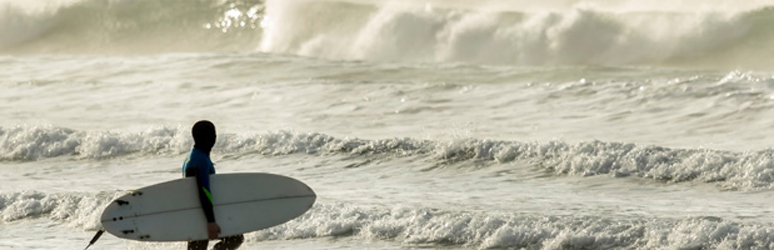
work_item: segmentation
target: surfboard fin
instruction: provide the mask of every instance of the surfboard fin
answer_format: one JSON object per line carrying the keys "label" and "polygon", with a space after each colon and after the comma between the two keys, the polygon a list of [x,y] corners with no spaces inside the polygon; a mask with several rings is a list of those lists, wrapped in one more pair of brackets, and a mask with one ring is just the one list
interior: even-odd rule
{"label": "surfboard fin", "polygon": [[98,230],[94,237],[90,240],[89,244],[84,250],[88,249],[91,246],[98,240],[105,231],[103,230]]}

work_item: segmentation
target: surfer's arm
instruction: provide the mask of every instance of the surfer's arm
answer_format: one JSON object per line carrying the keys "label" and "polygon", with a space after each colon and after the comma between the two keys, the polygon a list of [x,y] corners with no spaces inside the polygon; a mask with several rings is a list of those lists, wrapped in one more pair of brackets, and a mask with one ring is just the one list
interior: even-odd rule
{"label": "surfer's arm", "polygon": [[197,174],[198,172],[197,181],[197,186],[199,193],[200,201],[206,217],[208,222],[215,222],[214,212],[213,207],[212,195],[210,191],[209,178],[209,172],[207,168],[197,168]]}
{"label": "surfer's arm", "polygon": [[200,202],[204,211],[207,222],[215,222],[214,212],[213,208],[212,197],[209,187],[209,171],[205,168],[194,167],[189,169],[189,174],[186,176],[194,176],[196,180],[198,193]]}

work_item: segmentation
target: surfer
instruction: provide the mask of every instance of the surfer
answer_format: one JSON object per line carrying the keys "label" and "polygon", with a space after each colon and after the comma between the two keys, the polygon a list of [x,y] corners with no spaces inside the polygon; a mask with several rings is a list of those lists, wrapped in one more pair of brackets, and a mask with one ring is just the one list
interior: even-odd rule
{"label": "surfer", "polygon": [[[221,230],[215,219],[213,208],[212,197],[209,184],[209,175],[215,174],[215,169],[210,157],[210,152],[216,141],[216,133],[214,124],[209,121],[203,120],[195,123],[192,129],[192,134],[194,141],[194,145],[183,166],[183,173],[185,177],[195,177],[197,184],[197,190],[199,197],[207,222],[207,226],[208,237],[210,240],[217,239]],[[243,243],[244,239],[242,234],[238,235],[220,238],[221,241],[216,244],[213,249],[219,250],[236,249]],[[201,240],[197,241],[188,241],[188,250],[203,250],[207,248],[209,240]]]}

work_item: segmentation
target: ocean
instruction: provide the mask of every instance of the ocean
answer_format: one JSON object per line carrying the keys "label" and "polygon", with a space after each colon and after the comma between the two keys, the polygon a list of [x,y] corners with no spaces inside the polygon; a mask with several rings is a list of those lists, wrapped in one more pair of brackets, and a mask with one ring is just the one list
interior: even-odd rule
{"label": "ocean", "polygon": [[[193,143],[190,133],[193,122],[205,119],[215,123],[219,136],[212,154],[218,173],[265,172],[293,177],[311,186],[318,195],[317,202],[306,214],[282,225],[246,234],[245,249],[774,249],[774,28],[774,1],[733,1],[711,0],[664,1],[562,0],[536,1],[397,0],[391,1],[343,0],[90,0],[28,1],[0,0],[0,249],[82,249],[100,227],[99,218],[104,207],[127,190],[180,178],[182,164]],[[90,249],[185,249],[185,243],[136,242],[105,235]]]}

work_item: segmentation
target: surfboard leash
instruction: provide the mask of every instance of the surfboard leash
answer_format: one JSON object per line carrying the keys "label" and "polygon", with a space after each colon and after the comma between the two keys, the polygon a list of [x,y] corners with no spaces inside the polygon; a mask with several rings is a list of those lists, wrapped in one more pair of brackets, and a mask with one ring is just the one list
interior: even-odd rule
{"label": "surfboard leash", "polygon": [[86,250],[96,242],[101,236],[105,231],[104,229],[100,229],[102,230],[98,230],[94,237],[90,240],[89,245],[83,250]]}

